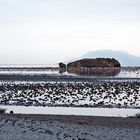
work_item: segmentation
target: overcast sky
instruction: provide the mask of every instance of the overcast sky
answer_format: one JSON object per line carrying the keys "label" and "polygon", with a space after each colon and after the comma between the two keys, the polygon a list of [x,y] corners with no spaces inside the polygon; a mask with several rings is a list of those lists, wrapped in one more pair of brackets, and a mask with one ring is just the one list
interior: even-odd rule
{"label": "overcast sky", "polygon": [[135,55],[140,56],[140,0],[0,0],[0,64],[52,64],[56,63],[60,61],[68,60],[73,58],[78,57],[87,52],[90,51],[105,49],[119,50],[123,50]]}

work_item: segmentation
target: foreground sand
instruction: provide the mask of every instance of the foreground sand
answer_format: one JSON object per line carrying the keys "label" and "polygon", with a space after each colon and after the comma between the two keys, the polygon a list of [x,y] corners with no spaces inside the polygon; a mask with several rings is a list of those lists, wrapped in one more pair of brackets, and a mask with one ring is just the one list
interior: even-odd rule
{"label": "foreground sand", "polygon": [[75,140],[128,140],[139,140],[140,138],[140,120],[135,118],[121,118],[103,117],[99,117],[77,116],[71,116],[49,115],[31,115],[1,114],[0,117],[0,140],[53,140],[62,139]]}

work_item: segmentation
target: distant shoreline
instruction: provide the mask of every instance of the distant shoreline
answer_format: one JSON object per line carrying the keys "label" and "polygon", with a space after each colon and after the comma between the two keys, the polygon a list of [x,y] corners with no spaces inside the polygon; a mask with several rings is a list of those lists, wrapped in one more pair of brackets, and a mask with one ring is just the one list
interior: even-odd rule
{"label": "distant shoreline", "polygon": [[[140,122],[138,118],[132,117],[122,118],[124,117],[111,117],[95,116],[80,116],[70,115],[50,115],[34,114],[0,114],[0,119],[3,118],[7,118],[5,119],[11,118],[24,119],[28,119],[36,121],[55,121],[68,123],[72,123],[76,124],[81,122],[81,124],[93,125],[97,125],[108,126],[109,124],[115,127],[125,127],[123,126],[130,127],[138,127],[140,126]],[[126,122],[130,121],[129,122],[129,123]]]}
{"label": "distant shoreline", "polygon": [[0,81],[32,81],[49,82],[90,82],[107,81],[115,81],[113,80],[118,81],[139,81],[140,79],[140,78],[125,78],[121,77],[123,78],[111,77],[93,77],[81,76],[83,77],[79,76],[68,76],[62,75],[58,76],[56,75],[52,76],[54,75],[41,74],[29,75],[30,74],[25,75],[17,74],[0,74]]}

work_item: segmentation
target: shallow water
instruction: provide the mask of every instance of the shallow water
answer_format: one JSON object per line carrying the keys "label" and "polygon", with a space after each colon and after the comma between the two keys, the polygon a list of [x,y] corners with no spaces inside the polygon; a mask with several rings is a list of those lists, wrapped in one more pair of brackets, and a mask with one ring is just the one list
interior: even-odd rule
{"label": "shallow water", "polygon": [[[98,116],[106,116],[113,117],[111,116],[118,117],[123,117],[132,116],[140,112],[140,109],[130,109],[106,108],[93,108],[67,107],[39,107],[31,106],[27,107],[23,106],[6,106],[0,105],[0,108],[4,108],[8,110],[5,111],[8,113],[12,110],[14,111],[14,113],[33,114],[50,114],[69,115],[79,115]],[[31,69],[29,70],[28,68],[24,69],[17,69],[15,66],[15,69],[6,69],[0,68],[0,74],[3,75],[7,74],[10,75],[41,75],[41,74],[57,76],[71,76],[76,77],[79,75],[71,74],[65,72],[61,74],[60,72],[59,74],[59,69],[43,69],[45,68],[39,69]],[[113,78],[140,78],[140,68],[130,67],[132,68],[122,68],[119,74],[114,77],[110,77]],[[96,77],[97,79],[97,76],[89,76],[92,77]],[[81,75],[80,77],[82,77]]]}
{"label": "shallow water", "polygon": [[[50,67],[52,68],[48,67],[8,67],[4,66],[6,67],[0,67],[0,74],[3,75],[7,74],[12,75],[39,75],[46,74],[44,75],[63,76],[71,76],[75,77],[79,76],[81,77],[85,77],[85,76],[74,74],[66,72],[60,73],[58,68],[56,67]],[[121,78],[140,78],[140,68],[138,67],[122,67],[120,73],[116,74],[118,75],[112,76],[100,76],[101,77]],[[95,78],[99,77],[99,75],[98,76],[94,75],[95,76],[90,75],[89,77],[91,77]],[[88,77],[87,75],[86,77]]]}
{"label": "shallow water", "polygon": [[117,117],[126,117],[135,115],[135,114],[140,112],[140,109],[125,109],[119,108],[121,109],[115,108],[88,108],[72,107],[40,107],[28,106],[30,107],[22,106],[6,106],[0,105],[0,108],[2,108],[6,109],[6,113],[9,113],[11,110],[15,112],[13,113],[24,114],[46,114],[63,115],[74,115],[91,116],[100,116]]}

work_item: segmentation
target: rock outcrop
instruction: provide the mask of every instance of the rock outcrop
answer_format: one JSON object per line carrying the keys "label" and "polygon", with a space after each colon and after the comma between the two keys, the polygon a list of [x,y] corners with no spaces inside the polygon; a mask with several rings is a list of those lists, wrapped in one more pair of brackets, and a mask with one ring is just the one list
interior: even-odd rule
{"label": "rock outcrop", "polygon": [[61,62],[59,64],[59,68],[62,69],[66,69],[67,65]]}
{"label": "rock outcrop", "polygon": [[72,62],[67,65],[63,64],[64,63],[59,63],[60,73],[61,73],[68,71],[66,72],[79,75],[92,76],[115,76],[119,74],[120,73],[120,69],[121,65],[116,59],[112,58],[97,58],[95,59],[83,59],[73,62]]}
{"label": "rock outcrop", "polygon": [[98,58],[94,59],[83,59],[73,62],[69,63],[67,66],[68,70],[70,68],[77,68],[75,69],[80,68],[85,67],[83,68],[88,67],[88,68],[95,67],[103,67],[101,68],[106,67],[120,67],[121,65],[120,64],[116,59],[112,58]]}

